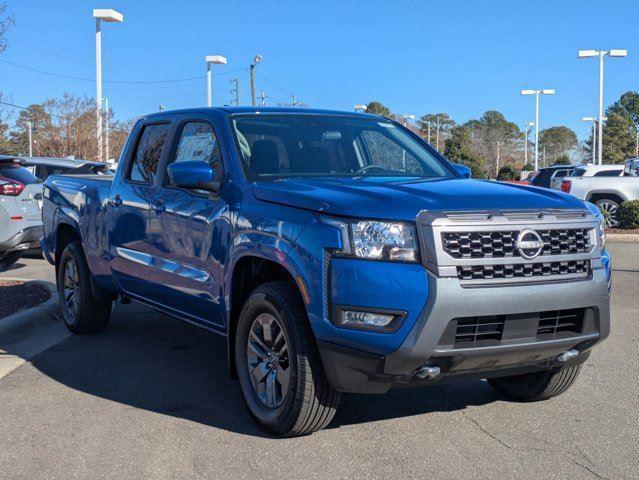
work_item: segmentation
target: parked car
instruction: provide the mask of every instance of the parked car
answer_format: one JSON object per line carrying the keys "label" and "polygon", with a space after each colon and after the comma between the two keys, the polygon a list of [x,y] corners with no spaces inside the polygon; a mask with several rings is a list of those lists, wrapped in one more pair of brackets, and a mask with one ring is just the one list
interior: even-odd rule
{"label": "parked car", "polygon": [[42,201],[42,184],[33,174],[19,164],[15,157],[5,156],[0,156],[0,271],[3,271],[19,259],[24,252],[30,249],[39,248],[39,240],[42,235],[41,209]]}
{"label": "parked car", "polygon": [[618,177],[569,177],[563,180],[560,188],[563,192],[572,194],[578,198],[594,203],[604,212],[607,226],[612,227],[618,226],[617,211],[620,204],[625,201],[639,199],[639,178],[638,174],[639,160],[630,158],[623,166],[623,175]]}
{"label": "parked car", "polygon": [[226,337],[230,375],[237,379],[249,413],[268,431],[287,436],[306,434],[325,427],[334,416],[342,392],[381,394],[398,385],[428,385],[486,377],[493,388],[510,398],[530,401],[547,399],[568,390],[593,347],[609,336],[610,261],[604,246],[603,215],[592,205],[560,192],[498,182],[471,180],[468,167],[452,165],[421,138],[394,121],[375,115],[293,108],[224,107],[159,112],[139,119],[127,140],[116,176],[50,176],[45,183],[43,253],[56,268],[61,311],[65,324],[74,333],[95,333],[106,327],[115,298],[131,299]]}
{"label": "parked car", "polygon": [[[623,175],[624,164],[610,165],[594,165],[588,164],[586,165],[576,166],[568,177],[617,177]],[[556,176],[551,179],[551,188],[557,190],[561,190],[561,184],[565,177],[561,176]]]}
{"label": "parked car", "polygon": [[572,165],[556,165],[554,166],[541,168],[530,177],[528,181],[532,185],[541,187],[550,188],[553,179],[561,179],[570,175],[576,167]]}
{"label": "parked car", "polygon": [[43,157],[20,157],[22,164],[33,172],[40,180],[45,180],[49,175],[70,174],[89,174],[112,175],[108,165],[104,163],[85,160],[61,158]]}

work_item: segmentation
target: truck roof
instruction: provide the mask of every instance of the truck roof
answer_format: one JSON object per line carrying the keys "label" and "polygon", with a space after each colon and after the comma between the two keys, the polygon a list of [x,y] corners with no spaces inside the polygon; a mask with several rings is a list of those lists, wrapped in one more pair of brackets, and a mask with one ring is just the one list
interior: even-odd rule
{"label": "truck roof", "polygon": [[225,116],[235,114],[266,113],[295,114],[313,114],[344,115],[365,117],[374,118],[380,118],[379,115],[372,114],[338,110],[309,108],[291,107],[270,107],[236,106],[224,106],[222,107],[201,107],[171,110],[166,110],[145,115],[144,118],[160,117],[165,115],[214,112]]}

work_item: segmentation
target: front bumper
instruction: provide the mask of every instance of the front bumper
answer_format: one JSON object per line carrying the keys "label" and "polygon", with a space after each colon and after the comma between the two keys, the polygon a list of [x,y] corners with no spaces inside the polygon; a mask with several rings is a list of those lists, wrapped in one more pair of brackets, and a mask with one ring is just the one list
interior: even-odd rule
{"label": "front bumper", "polygon": [[24,228],[8,239],[0,243],[0,252],[6,252],[18,250],[27,250],[39,247],[40,243],[39,240],[43,233],[42,225]]}
{"label": "front bumper", "polygon": [[[368,353],[334,342],[319,342],[319,350],[326,373],[331,384],[340,391],[364,393],[383,393],[395,385],[436,383],[469,377],[480,378],[512,375],[548,369],[560,365],[556,357],[563,351],[576,348],[581,354],[567,364],[576,364],[585,361],[592,346],[608,337],[610,331],[609,292],[607,269],[599,263],[598,268],[593,269],[592,278],[586,281],[476,288],[463,288],[457,278],[428,276],[429,300],[399,348],[388,354]],[[446,341],[447,329],[453,319],[463,317],[526,314],[569,309],[585,309],[583,330],[567,338],[541,340],[533,336],[502,341],[489,346],[461,348]],[[416,370],[426,364],[439,366],[442,373],[434,380],[421,380],[415,377]]]}

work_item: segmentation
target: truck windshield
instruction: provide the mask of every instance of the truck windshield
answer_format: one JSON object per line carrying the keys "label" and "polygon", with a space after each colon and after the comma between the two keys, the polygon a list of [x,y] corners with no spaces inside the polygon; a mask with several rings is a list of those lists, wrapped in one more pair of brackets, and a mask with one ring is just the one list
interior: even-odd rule
{"label": "truck windshield", "polygon": [[344,115],[298,114],[257,114],[253,115],[234,115],[231,119],[244,170],[249,180],[276,180],[281,178],[307,176],[391,177],[438,178],[455,176],[442,160],[409,134],[388,120]]}

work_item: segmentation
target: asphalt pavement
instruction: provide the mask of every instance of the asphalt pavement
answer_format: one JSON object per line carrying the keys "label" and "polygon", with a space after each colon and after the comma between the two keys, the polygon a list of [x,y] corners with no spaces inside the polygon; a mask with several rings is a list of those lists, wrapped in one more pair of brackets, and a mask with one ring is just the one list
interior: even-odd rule
{"label": "asphalt pavement", "polygon": [[[237,384],[226,376],[225,340],[135,305],[117,307],[108,329],[98,336],[70,336],[0,380],[0,479],[136,478],[180,479],[337,478],[433,478],[442,479],[589,478],[628,479],[639,478],[639,386],[637,370],[639,363],[639,244],[615,244],[611,248],[615,260],[612,336],[592,353],[575,386],[564,395],[541,403],[525,404],[505,401],[483,381],[418,389],[396,390],[381,396],[344,395],[337,417],[327,429],[304,438],[282,439],[266,436],[252,421],[243,404]],[[52,274],[52,268],[42,260],[26,259],[22,266],[9,272],[13,276]]]}

